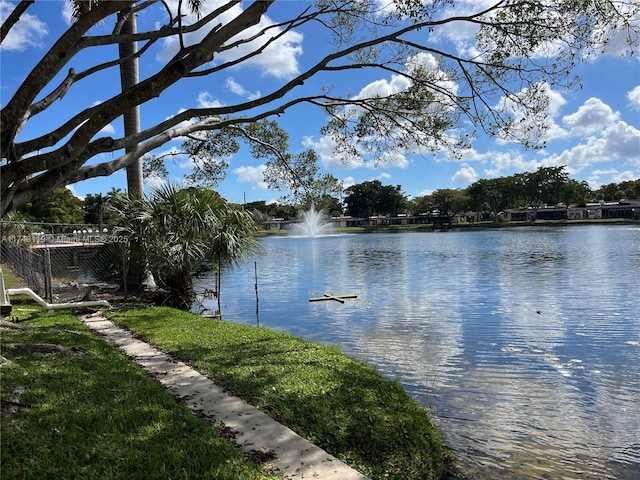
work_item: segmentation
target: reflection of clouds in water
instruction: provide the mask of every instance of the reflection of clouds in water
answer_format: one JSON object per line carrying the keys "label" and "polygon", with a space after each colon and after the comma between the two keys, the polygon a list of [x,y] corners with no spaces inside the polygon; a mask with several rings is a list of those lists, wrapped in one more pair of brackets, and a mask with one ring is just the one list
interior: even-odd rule
{"label": "reflection of clouds in water", "polygon": [[[433,406],[442,430],[465,464],[476,466],[481,478],[635,478],[627,473],[640,465],[640,401],[640,320],[636,313],[640,290],[635,273],[640,269],[640,234],[613,227],[535,228],[419,234],[367,235],[305,240],[267,239],[270,251],[259,259],[261,322],[325,344],[339,344],[342,350],[377,367],[384,375],[399,378],[424,406]],[[249,324],[255,307],[252,260],[242,281],[231,275],[228,285],[223,279],[223,302],[238,302],[237,313],[244,313]],[[328,294],[358,294],[358,299],[309,303],[308,298]],[[244,287],[245,305],[228,292],[238,293]]]}
{"label": "reflection of clouds in water", "polygon": [[377,302],[373,307],[374,313],[373,327],[368,329],[355,347],[356,354],[368,359],[379,366],[386,375],[401,377],[405,383],[421,390],[439,388],[450,381],[454,358],[462,353],[462,326],[460,320],[456,321],[454,313],[449,310],[446,316],[436,304],[443,298],[440,294],[437,299],[422,294],[420,303],[412,303],[404,309],[400,309],[398,304]]}
{"label": "reflection of clouds in water", "polygon": [[640,464],[640,452],[638,441],[640,430],[640,408],[635,400],[640,393],[637,384],[625,392],[617,391],[607,381],[598,382],[593,397],[587,401],[575,383],[564,383],[550,372],[545,376],[537,372],[516,371],[508,372],[498,365],[480,367],[463,378],[464,388],[459,397],[453,397],[451,411],[465,411],[465,417],[474,421],[459,421],[445,418],[442,422],[445,431],[454,430],[458,439],[464,438],[469,450],[459,450],[470,464],[485,464],[492,459],[500,459],[501,468],[517,470],[519,466],[566,473],[566,478],[584,478],[584,465],[589,464],[589,478],[617,478],[609,462],[616,461]]}
{"label": "reflection of clouds in water", "polygon": [[[495,345],[500,352],[482,354],[479,367],[465,377],[465,398],[473,397],[479,413],[477,420],[483,424],[482,431],[490,432],[491,442],[478,441],[476,447],[490,458],[497,457],[510,464],[555,465],[558,470],[580,475],[575,463],[579,458],[588,459],[591,474],[602,474],[604,479],[612,474],[604,459],[639,462],[640,455],[633,443],[640,433],[640,409],[633,400],[639,395],[637,363],[631,366],[632,375],[625,375],[630,383],[621,382],[614,387],[607,377],[616,372],[591,370],[589,353],[575,347],[575,340],[569,337],[584,318],[566,315],[567,296],[573,293],[566,288],[566,283],[580,284],[584,278],[574,279],[576,273],[554,266],[554,262],[572,260],[572,264],[581,262],[562,250],[564,246],[546,238],[532,246],[533,254],[527,253],[520,258],[511,250],[525,247],[515,241],[500,248],[508,252],[503,258],[496,284],[499,290],[499,305],[493,313],[500,324]],[[612,321],[616,314],[610,311],[608,317],[588,322],[594,343],[617,333]],[[627,301],[629,292],[622,289],[613,294],[617,300]],[[463,437],[472,435],[472,429],[465,433],[465,428],[470,426],[464,422],[458,427]],[[593,287],[586,299],[591,300],[586,309],[592,309]],[[570,282],[561,276],[570,272]],[[546,253],[540,254],[542,244]],[[589,389],[593,395],[584,396]]]}
{"label": "reflection of clouds in water", "polygon": [[[430,263],[416,261],[415,255],[398,254],[407,249],[406,245],[392,244],[388,242],[368,242],[365,247],[357,242],[350,244],[341,258],[340,264],[348,271],[349,282],[356,291],[347,291],[343,293],[358,293],[359,299],[346,305],[322,305],[326,313],[331,313],[334,326],[343,329],[345,337],[353,341],[340,342],[344,350],[377,366],[383,374],[393,377],[400,377],[406,385],[422,390],[434,387],[434,382],[446,382],[449,376],[446,372],[451,359],[461,352],[462,327],[456,307],[458,299],[453,289],[443,289],[440,282],[433,277],[441,274],[441,270],[434,270]],[[397,235],[393,240],[403,243],[410,241],[411,237]]]}

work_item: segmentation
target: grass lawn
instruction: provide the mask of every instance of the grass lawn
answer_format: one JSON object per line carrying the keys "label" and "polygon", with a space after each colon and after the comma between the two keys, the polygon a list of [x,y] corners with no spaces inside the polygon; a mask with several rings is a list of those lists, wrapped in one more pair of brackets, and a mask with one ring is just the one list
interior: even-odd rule
{"label": "grass lawn", "polygon": [[[252,462],[220,434],[219,429],[204,422],[176,401],[126,357],[87,330],[72,313],[48,315],[41,309],[28,304],[20,305],[16,300],[12,313],[21,317],[20,324],[34,327],[26,331],[1,329],[0,399],[2,403],[1,416],[0,479],[182,479],[265,480],[279,478],[268,472],[268,468]],[[52,353],[28,353],[20,349],[10,349],[11,344],[48,343],[76,349]]]}
{"label": "grass lawn", "polygon": [[173,309],[153,308],[106,312],[109,317],[175,357],[188,363],[234,394],[239,396],[351,466],[373,479],[419,480],[442,478],[453,463],[450,454],[425,410],[408,395],[400,383],[383,378],[373,369],[344,355],[336,348],[325,347],[282,332],[206,318]]}

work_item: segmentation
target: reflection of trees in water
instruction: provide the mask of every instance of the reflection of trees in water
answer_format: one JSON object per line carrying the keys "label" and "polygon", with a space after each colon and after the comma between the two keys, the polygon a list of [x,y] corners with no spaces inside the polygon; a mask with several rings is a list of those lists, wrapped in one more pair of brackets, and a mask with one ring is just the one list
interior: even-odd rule
{"label": "reflection of trees in water", "polygon": [[[634,360],[639,345],[627,342],[640,338],[633,300],[640,292],[626,274],[633,263],[639,233],[619,227],[575,227],[560,229],[532,228],[492,231],[355,235],[309,241],[270,239],[264,242],[271,271],[261,266],[261,323],[273,323],[313,340],[338,345],[342,351],[375,366],[383,375],[399,379],[424,407],[432,407],[439,424],[464,465],[471,465],[480,477],[527,479],[547,468],[552,476],[584,470],[587,477],[633,479],[625,462],[640,463],[636,440],[640,425],[639,385],[640,367]],[[308,297],[329,292],[359,295],[343,304],[324,302],[309,307]],[[616,245],[616,251],[602,256],[602,245]],[[276,320],[270,312],[266,302],[277,303]],[[247,275],[247,285],[252,288],[253,265]]]}

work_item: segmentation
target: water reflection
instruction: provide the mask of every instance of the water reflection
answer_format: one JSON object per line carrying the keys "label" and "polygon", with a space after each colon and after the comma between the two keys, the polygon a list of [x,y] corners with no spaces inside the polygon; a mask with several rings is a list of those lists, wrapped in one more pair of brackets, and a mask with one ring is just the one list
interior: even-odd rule
{"label": "water reflection", "polygon": [[[222,308],[227,319],[249,323],[255,322],[254,261],[258,262],[260,297],[260,322],[326,344],[339,344],[344,352],[375,365],[383,375],[399,379],[423,406],[433,408],[442,429],[472,478],[637,478],[640,473],[640,406],[640,317],[637,312],[640,287],[636,278],[640,268],[640,228],[595,226],[552,229],[535,227],[489,231],[336,236],[310,239],[264,238],[264,253],[249,261],[250,266],[223,276]],[[308,299],[328,292],[359,295],[343,304],[328,301],[309,304]]]}

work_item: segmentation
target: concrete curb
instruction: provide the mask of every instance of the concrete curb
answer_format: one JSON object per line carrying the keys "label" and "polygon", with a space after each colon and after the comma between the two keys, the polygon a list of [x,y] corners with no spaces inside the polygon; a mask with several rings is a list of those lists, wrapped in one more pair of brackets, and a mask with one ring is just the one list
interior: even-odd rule
{"label": "concrete curb", "polygon": [[99,314],[80,316],[81,321],[91,330],[104,337],[150,374],[176,398],[194,412],[221,422],[233,433],[234,441],[242,451],[253,454],[258,453],[271,457],[270,463],[288,479],[308,478],[334,480],[368,480],[366,477],[241,399],[228,394],[209,379],[184,363],[173,359],[156,348],[136,338],[128,331],[119,327]]}

